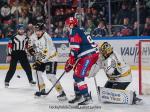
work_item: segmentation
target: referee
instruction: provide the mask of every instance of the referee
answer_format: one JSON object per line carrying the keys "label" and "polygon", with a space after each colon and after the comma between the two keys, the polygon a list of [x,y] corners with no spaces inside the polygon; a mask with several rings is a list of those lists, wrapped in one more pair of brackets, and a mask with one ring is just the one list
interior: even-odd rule
{"label": "referee", "polygon": [[19,61],[22,67],[25,71],[30,84],[33,85],[37,84],[33,81],[31,68],[29,62],[27,58],[27,55],[25,50],[27,49],[28,43],[28,38],[25,34],[25,29],[23,24],[19,24],[18,26],[17,24],[17,34],[12,37],[8,43],[8,54],[6,58],[6,62],[10,62],[9,70],[8,71],[6,75],[5,82],[5,87],[7,88],[9,85],[9,83],[13,76],[16,70],[17,62]]}

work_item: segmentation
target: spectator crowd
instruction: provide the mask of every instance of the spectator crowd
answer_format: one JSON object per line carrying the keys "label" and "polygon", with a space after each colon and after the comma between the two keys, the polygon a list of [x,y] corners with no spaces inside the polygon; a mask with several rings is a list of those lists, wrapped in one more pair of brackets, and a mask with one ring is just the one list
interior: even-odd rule
{"label": "spectator crowd", "polygon": [[[105,0],[90,0],[91,2],[87,2],[88,0],[81,0],[81,2],[78,1],[80,0],[49,0],[1,0],[0,7],[0,38],[3,38],[8,37],[14,34],[15,32],[16,25],[21,23],[25,25],[27,32],[28,35],[30,35],[34,32],[33,27],[37,22],[44,22],[46,26],[46,29],[52,37],[56,38],[59,37],[65,37],[65,34],[66,30],[64,26],[64,22],[68,17],[72,16],[76,17],[79,21],[79,24],[80,28],[84,30],[86,34],[91,34],[91,35],[96,37],[115,36],[135,36],[139,34],[141,36],[146,36],[150,35],[150,1],[148,0],[140,0],[139,11],[139,23],[137,20],[137,7],[136,0],[112,0],[111,5],[111,18],[109,18],[108,6],[108,2]],[[110,23],[111,20],[111,25]]]}

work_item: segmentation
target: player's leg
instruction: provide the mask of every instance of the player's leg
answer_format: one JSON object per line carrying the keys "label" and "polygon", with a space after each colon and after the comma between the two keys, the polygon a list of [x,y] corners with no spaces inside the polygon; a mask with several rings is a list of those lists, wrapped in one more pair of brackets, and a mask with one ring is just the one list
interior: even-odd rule
{"label": "player's leg", "polygon": [[[48,62],[46,65],[46,73],[47,77],[53,85],[55,84],[57,80],[56,76],[57,68],[57,62]],[[60,100],[66,100],[66,98],[67,100],[66,95],[60,83],[61,82],[58,82],[55,87],[56,90],[59,94],[60,95],[56,97]]]}
{"label": "player's leg", "polygon": [[99,56],[94,54],[89,56],[88,56],[81,59],[80,58],[76,65],[74,71],[75,71],[74,74],[74,88],[75,94],[76,96],[74,97],[76,98],[69,102],[71,103],[75,103],[73,102],[80,101],[78,100],[82,97],[80,96],[83,96],[84,100],[78,104],[81,105],[88,104],[91,100],[91,96],[88,92],[88,87],[84,80],[84,78],[88,76],[89,74],[89,72],[93,64],[95,64],[96,60],[97,62],[98,57]]}
{"label": "player's leg", "polygon": [[18,58],[16,56],[12,55],[12,60],[11,58],[9,69],[6,75],[5,80],[5,87],[8,87],[9,85],[9,83],[13,76],[16,70],[17,62],[18,62]]}
{"label": "player's leg", "polygon": [[[84,95],[89,95],[88,90],[87,84],[84,82],[85,74],[83,74],[82,77],[80,75],[83,70],[84,67],[81,65],[84,65],[84,60],[82,59],[80,59],[77,63],[74,69],[74,71],[75,71],[73,76],[74,82],[74,86],[75,98],[69,101],[69,103],[72,103],[81,102],[83,94]],[[85,71],[83,72],[85,73]]]}
{"label": "player's leg", "polygon": [[40,65],[33,70],[33,75],[34,73],[37,83],[38,81],[37,85],[39,89],[40,90],[35,93],[35,96],[45,95],[45,84],[42,76],[44,71],[45,71],[45,67],[46,63],[45,65],[44,63]]}
{"label": "player's leg", "polygon": [[35,78],[38,83],[37,84],[39,91],[38,90],[35,94],[35,96],[45,95],[45,85],[44,80],[42,76],[43,72],[41,71],[34,71],[33,73],[37,76]]}
{"label": "player's leg", "polygon": [[74,84],[75,98],[69,101],[69,103],[72,103],[81,102],[77,104],[82,105],[84,101],[85,103],[85,100],[87,105],[91,100],[91,97],[88,91],[88,87],[85,81],[84,82],[84,78],[80,78],[75,75],[73,76],[74,80]]}
{"label": "player's leg", "polygon": [[25,71],[30,84],[33,85],[31,84],[35,85],[36,84],[33,80],[32,74],[31,67],[27,58],[27,57],[26,53],[22,53],[21,55],[23,56],[20,56],[19,60],[22,67]]}

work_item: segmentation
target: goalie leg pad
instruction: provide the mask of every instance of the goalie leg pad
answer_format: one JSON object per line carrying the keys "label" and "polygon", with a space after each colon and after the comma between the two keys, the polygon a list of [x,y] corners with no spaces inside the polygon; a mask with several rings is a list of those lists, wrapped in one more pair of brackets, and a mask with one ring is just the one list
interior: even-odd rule
{"label": "goalie leg pad", "polygon": [[100,101],[103,102],[117,103],[122,104],[132,104],[133,102],[133,91],[120,90],[116,89],[105,88],[101,87],[100,90]]}

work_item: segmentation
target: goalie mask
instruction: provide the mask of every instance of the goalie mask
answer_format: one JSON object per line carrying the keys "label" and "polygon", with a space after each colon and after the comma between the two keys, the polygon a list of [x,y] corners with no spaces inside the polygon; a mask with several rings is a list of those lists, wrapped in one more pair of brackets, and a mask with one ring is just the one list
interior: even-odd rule
{"label": "goalie mask", "polygon": [[100,51],[104,57],[109,57],[109,55],[111,55],[113,51],[113,49],[111,45],[107,42],[104,42],[100,47]]}

